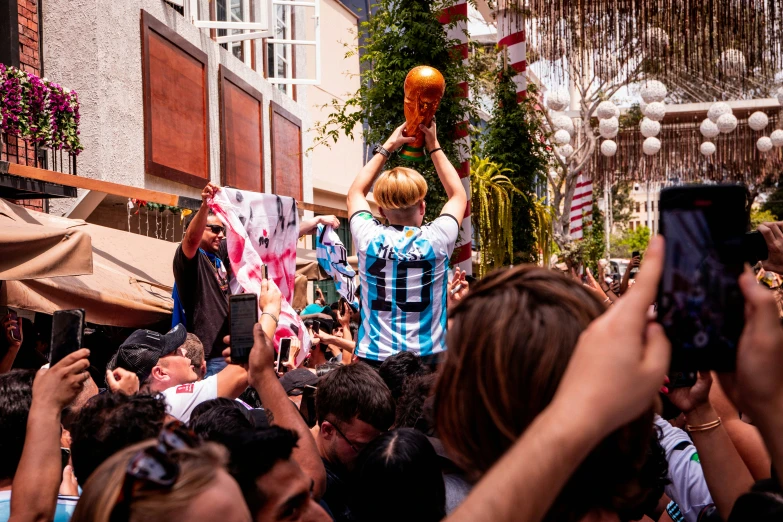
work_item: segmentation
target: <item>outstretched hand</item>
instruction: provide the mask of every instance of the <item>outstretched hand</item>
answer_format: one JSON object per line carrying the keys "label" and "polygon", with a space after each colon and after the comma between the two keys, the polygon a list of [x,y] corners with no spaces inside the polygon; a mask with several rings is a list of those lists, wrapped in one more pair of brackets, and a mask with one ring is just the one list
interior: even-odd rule
{"label": "outstretched hand", "polygon": [[33,384],[33,402],[60,411],[71,403],[81,391],[84,383],[90,376],[87,370],[89,366],[88,356],[91,352],[87,349],[80,349],[66,356],[51,368],[39,370]]}
{"label": "outstretched hand", "polygon": [[698,372],[698,378],[695,384],[691,387],[674,388],[669,390],[667,395],[672,404],[686,414],[708,403],[710,391],[712,386],[712,377],[710,371]]}
{"label": "outstretched hand", "polygon": [[469,293],[469,283],[466,279],[467,272],[456,267],[452,278],[448,285],[447,304],[447,308],[450,309],[461,301]]}
{"label": "outstretched hand", "polygon": [[[650,321],[647,314],[649,306],[654,302],[663,268],[664,244],[662,237],[656,237],[650,243],[645,264],[641,270],[634,290],[592,323],[581,335],[553,401],[553,405],[564,410],[568,415],[584,415],[589,412],[591,424],[604,435],[636,418],[652,406],[656,394],[664,380],[671,354],[671,347],[661,325]],[[612,379],[601,378],[612,374]],[[624,324],[619,330],[616,324]]]}
{"label": "outstretched hand", "polygon": [[413,143],[415,141],[415,137],[408,137],[404,136],[403,131],[405,127],[405,124],[403,124],[394,130],[394,131],[384,144],[383,147],[390,152],[394,152],[400,148],[405,144],[409,143]]}
{"label": "outstretched hand", "polygon": [[764,237],[768,250],[768,258],[762,262],[764,269],[770,271],[783,275],[783,222],[770,222],[759,225],[757,229]]}

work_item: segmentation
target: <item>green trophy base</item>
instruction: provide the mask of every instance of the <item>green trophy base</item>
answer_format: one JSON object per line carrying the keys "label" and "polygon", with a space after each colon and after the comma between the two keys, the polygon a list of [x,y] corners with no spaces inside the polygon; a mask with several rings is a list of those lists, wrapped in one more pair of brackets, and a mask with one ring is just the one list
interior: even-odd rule
{"label": "green trophy base", "polygon": [[400,157],[406,161],[415,162],[421,162],[425,160],[426,156],[425,152],[423,147],[413,147],[408,145],[404,145],[400,152]]}

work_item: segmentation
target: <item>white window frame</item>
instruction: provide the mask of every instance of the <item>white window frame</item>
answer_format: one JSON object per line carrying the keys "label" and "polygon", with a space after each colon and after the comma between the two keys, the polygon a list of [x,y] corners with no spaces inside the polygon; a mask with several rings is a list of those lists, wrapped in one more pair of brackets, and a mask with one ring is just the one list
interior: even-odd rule
{"label": "white window frame", "polygon": [[[321,82],[321,49],[320,26],[320,0],[268,0],[270,7],[269,20],[276,22],[275,6],[278,5],[296,7],[309,7],[314,8],[314,40],[300,40],[285,38],[274,38],[274,27],[270,27],[270,32],[273,36],[266,39],[266,44],[282,44],[291,46],[292,54],[295,52],[295,46],[300,45],[313,46],[315,49],[315,78],[293,78],[296,71],[289,65],[290,77],[282,78],[276,77],[272,77],[271,73],[276,71],[268,71],[268,81],[273,84],[282,85],[319,85]],[[274,63],[278,57],[275,56]]]}
{"label": "white window frame", "polygon": [[[262,6],[260,10],[260,20],[257,22],[245,22],[217,21],[211,19],[211,13],[208,13],[208,19],[203,19],[199,15],[199,0],[189,0],[189,14],[193,25],[199,28],[213,29],[239,30],[243,33],[218,37],[215,39],[217,43],[243,42],[249,40],[270,37],[269,22],[269,9]],[[249,2],[252,0],[245,0],[248,7],[246,11],[249,18]],[[230,4],[227,8],[227,16],[230,16]],[[253,0],[259,2],[268,2],[271,0]],[[248,50],[246,56],[250,55]]]}

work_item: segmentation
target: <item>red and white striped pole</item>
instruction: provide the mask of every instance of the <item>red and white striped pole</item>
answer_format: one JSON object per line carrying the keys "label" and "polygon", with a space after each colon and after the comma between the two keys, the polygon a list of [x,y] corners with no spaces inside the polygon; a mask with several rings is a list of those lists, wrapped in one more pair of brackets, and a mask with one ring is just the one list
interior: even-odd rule
{"label": "red and white striped pole", "polygon": [[[470,163],[471,158],[468,114],[460,124],[455,137],[458,148],[459,159],[460,163],[457,169],[467,196],[468,202],[461,228],[460,233],[452,259],[454,265],[458,266],[469,274],[472,274],[472,237],[471,214]],[[443,10],[438,20],[445,26],[448,40],[459,40],[459,44],[455,45],[454,50],[456,55],[461,56],[463,63],[467,64],[468,56],[468,32],[467,28],[468,10],[468,0],[458,0],[455,4]],[[460,83],[460,97],[468,98],[469,90],[467,81]]]}
{"label": "red and white striped pole", "polygon": [[527,82],[526,71],[527,67],[526,54],[526,35],[519,1],[509,0],[499,0],[497,6],[497,16],[498,46],[501,52],[507,53],[508,63],[518,74],[513,78],[516,85],[517,99],[518,103],[527,96]]}

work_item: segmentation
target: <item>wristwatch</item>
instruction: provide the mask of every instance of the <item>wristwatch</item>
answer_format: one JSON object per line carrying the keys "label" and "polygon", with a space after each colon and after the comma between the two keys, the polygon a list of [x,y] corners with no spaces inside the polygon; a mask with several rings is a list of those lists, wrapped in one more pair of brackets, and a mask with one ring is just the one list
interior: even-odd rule
{"label": "wristwatch", "polygon": [[391,152],[386,149],[381,145],[376,145],[373,150],[373,154],[379,154],[383,155],[386,159],[389,159],[391,155]]}

